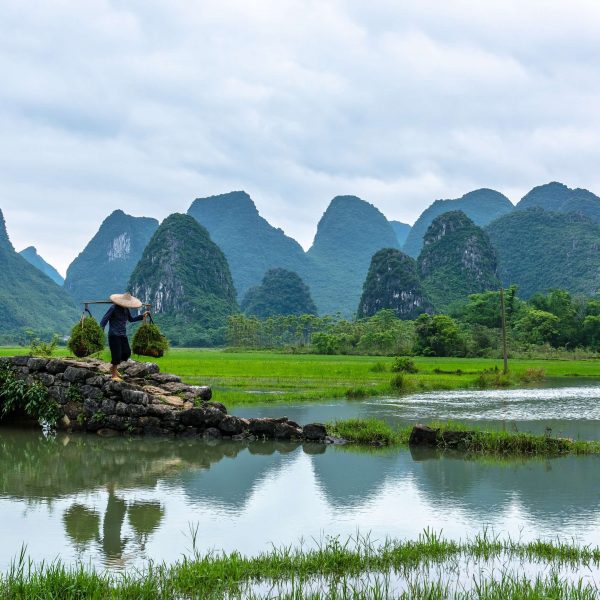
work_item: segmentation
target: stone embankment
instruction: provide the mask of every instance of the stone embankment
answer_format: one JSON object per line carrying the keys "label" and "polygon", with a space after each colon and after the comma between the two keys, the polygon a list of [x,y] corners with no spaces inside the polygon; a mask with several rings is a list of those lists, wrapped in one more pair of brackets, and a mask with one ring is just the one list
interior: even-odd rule
{"label": "stone embankment", "polygon": [[11,367],[16,375],[30,384],[38,382],[47,388],[49,401],[56,402],[59,408],[58,427],[64,430],[94,432],[106,436],[123,434],[197,436],[213,439],[223,438],[237,440],[269,439],[311,441],[329,443],[336,441],[328,435],[323,424],[308,424],[303,427],[285,417],[277,419],[269,418],[245,419],[228,414],[226,407],[220,403],[211,401],[212,391],[210,387],[186,385],[178,376],[160,372],[157,364],[128,361],[121,370],[124,381],[113,381],[109,374],[110,365],[98,360],[49,359],[18,356],[0,358],[0,362]]}

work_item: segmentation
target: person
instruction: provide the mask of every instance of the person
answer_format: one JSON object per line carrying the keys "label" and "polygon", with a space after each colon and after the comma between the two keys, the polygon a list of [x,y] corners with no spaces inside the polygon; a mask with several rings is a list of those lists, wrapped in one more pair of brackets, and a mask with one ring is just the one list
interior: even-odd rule
{"label": "person", "polygon": [[142,307],[142,302],[128,293],[124,294],[114,294],[110,296],[112,304],[100,322],[100,326],[104,329],[107,323],[109,324],[109,332],[108,337],[111,354],[111,373],[113,380],[122,380],[118,371],[118,365],[122,362],[127,361],[131,355],[131,351],[127,335],[127,323],[141,321],[149,312],[133,317],[129,309]]}

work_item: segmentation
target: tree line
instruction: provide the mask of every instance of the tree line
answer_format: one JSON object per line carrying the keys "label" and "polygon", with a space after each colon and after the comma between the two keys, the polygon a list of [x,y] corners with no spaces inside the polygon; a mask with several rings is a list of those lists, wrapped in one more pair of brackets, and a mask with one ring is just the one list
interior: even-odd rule
{"label": "tree line", "polygon": [[[469,296],[468,301],[449,310],[448,314],[423,314],[413,320],[400,320],[393,310],[381,310],[372,317],[350,320],[337,316],[296,315],[271,317],[263,319],[241,315],[231,316],[228,321],[227,344],[232,347],[254,349],[281,349],[321,354],[409,355],[473,357],[499,357],[501,352],[501,324],[500,291],[490,291]],[[509,349],[514,354],[542,354],[554,352],[560,349],[571,351],[578,349],[600,353],[600,294],[590,298],[572,296],[567,290],[557,289],[544,294],[537,294],[527,300],[519,299],[517,286],[512,286],[505,290],[506,324]]]}

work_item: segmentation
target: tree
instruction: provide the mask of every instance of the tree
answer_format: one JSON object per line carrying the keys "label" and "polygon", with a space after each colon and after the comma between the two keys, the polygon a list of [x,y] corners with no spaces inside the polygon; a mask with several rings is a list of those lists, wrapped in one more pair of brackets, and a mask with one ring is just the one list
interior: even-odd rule
{"label": "tree", "polygon": [[415,353],[427,356],[457,356],[464,355],[465,351],[465,343],[457,322],[452,318],[446,315],[432,315],[423,314],[416,320],[415,327]]}

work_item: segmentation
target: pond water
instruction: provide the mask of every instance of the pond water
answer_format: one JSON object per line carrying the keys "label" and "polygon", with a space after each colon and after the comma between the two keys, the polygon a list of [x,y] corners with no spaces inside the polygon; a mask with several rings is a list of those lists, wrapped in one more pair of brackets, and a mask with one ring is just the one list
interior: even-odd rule
{"label": "pond water", "polygon": [[247,444],[231,442],[210,443],[198,440],[104,438],[61,434],[49,439],[30,431],[0,430],[0,570],[5,571],[23,544],[34,561],[59,557],[69,563],[79,561],[113,569],[144,565],[148,559],[171,562],[192,551],[191,529],[195,529],[197,550],[221,549],[253,554],[276,545],[315,544],[327,535],[351,536],[359,531],[378,541],[387,537],[414,538],[427,527],[454,538],[476,535],[486,526],[496,533],[524,539],[539,537],[600,544],[600,457],[566,457],[549,460],[466,460],[459,455],[401,449],[361,452],[345,447],[266,442]]}
{"label": "pond water", "polygon": [[552,435],[570,437],[575,439],[600,440],[600,386],[597,381],[577,379],[550,381],[548,386],[522,389],[490,390],[471,390],[432,392],[385,398],[380,397],[362,400],[334,401],[293,405],[241,406],[234,411],[239,415],[249,417],[285,415],[299,423],[326,422],[355,417],[375,417],[400,426],[439,420],[444,421],[473,422],[482,427],[543,434],[549,428]]}

